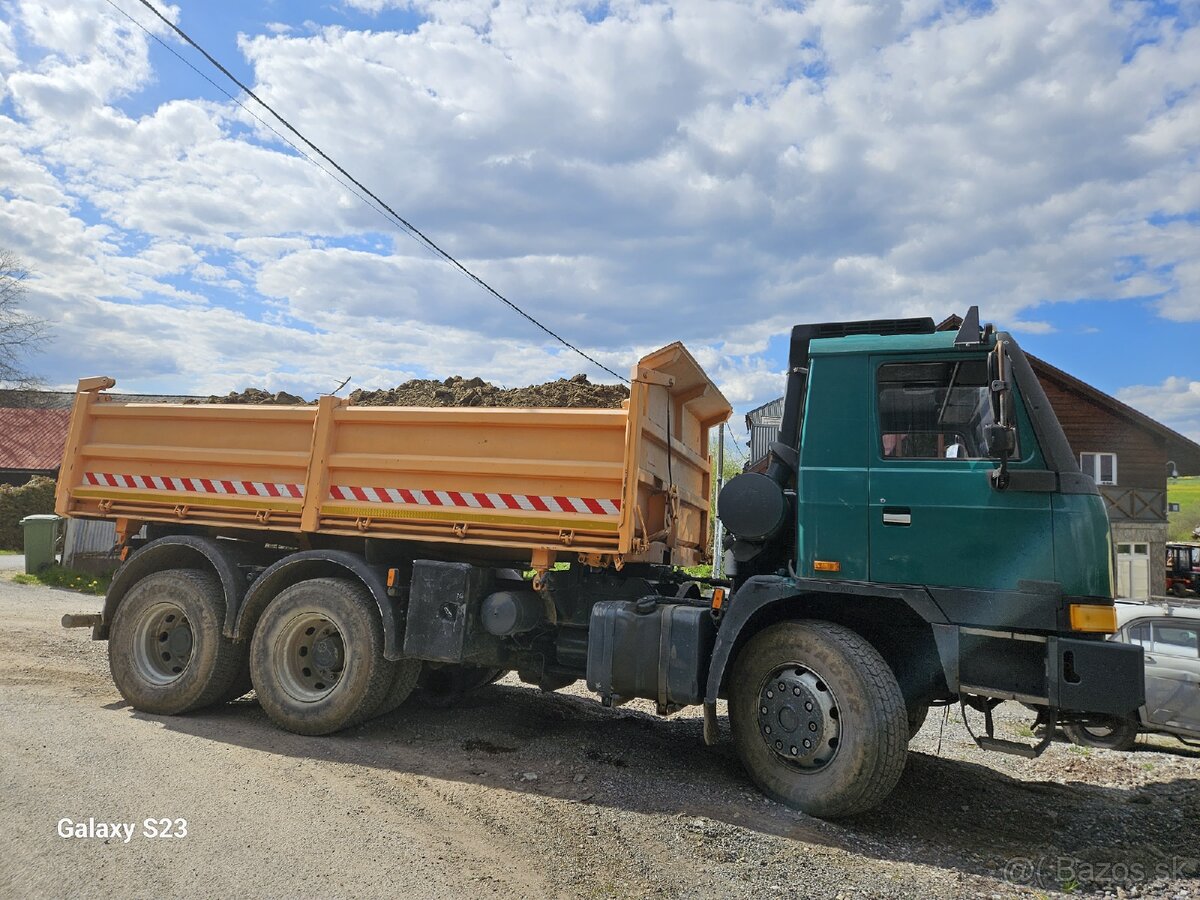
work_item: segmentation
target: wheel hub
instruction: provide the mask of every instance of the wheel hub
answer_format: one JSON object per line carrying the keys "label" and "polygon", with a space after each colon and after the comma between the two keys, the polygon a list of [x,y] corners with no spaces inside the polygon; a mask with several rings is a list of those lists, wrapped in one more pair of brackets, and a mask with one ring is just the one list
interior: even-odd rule
{"label": "wheel hub", "polygon": [[150,683],[161,686],[171,683],[180,677],[187,668],[194,645],[194,637],[191,624],[182,608],[173,602],[163,601],[152,605],[143,612],[137,624],[133,646],[132,661],[140,676]]}
{"label": "wheel hub", "polygon": [[313,644],[312,651],[313,662],[317,667],[330,670],[341,669],[344,659],[344,649],[340,635],[335,634],[324,636]]}
{"label": "wheel hub", "polygon": [[273,663],[279,683],[287,693],[300,702],[318,702],[332,692],[340,680],[346,665],[345,647],[342,635],[336,624],[322,613],[313,611],[298,614],[283,628],[277,640]]}
{"label": "wheel hub", "polygon": [[776,669],[764,682],[759,693],[758,713],[760,734],[772,752],[792,765],[807,770],[819,769],[828,763],[836,752],[840,733],[840,718],[835,699],[828,687],[816,674],[804,667],[792,664]]}

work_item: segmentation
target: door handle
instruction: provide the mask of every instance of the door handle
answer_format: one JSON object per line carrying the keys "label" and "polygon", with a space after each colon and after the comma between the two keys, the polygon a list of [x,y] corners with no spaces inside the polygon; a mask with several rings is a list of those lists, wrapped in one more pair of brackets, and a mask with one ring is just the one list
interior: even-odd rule
{"label": "door handle", "polygon": [[910,526],[912,520],[911,509],[907,507],[883,507],[882,514],[883,525],[906,526]]}

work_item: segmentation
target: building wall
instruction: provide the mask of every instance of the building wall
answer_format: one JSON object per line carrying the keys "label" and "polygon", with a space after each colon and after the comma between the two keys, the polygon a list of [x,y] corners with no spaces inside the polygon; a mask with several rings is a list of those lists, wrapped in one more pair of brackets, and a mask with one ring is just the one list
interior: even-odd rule
{"label": "building wall", "polygon": [[1149,488],[1165,491],[1167,458],[1165,440],[1119,416],[1109,409],[1062,387],[1048,378],[1041,376],[1040,381],[1076,455],[1087,452],[1111,452],[1117,455],[1117,486]]}

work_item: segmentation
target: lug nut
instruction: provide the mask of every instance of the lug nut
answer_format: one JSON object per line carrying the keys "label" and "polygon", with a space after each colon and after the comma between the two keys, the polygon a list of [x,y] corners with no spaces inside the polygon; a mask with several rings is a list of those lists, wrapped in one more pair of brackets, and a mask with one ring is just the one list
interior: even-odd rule
{"label": "lug nut", "polygon": [[798,748],[795,746],[791,746],[790,751],[792,756],[798,755]]}
{"label": "lug nut", "polygon": [[815,732],[817,731],[817,726],[816,722],[810,721],[808,726],[810,731]]}
{"label": "lug nut", "polygon": [[796,697],[801,695],[801,687],[797,686],[793,688],[793,693]]}
{"label": "lug nut", "polygon": [[805,704],[805,711],[812,712],[814,708],[811,701],[807,701]]}
{"label": "lug nut", "polygon": [[811,741],[807,739],[806,739],[802,741],[803,745],[806,749],[810,749],[812,745]]}
{"label": "lug nut", "polygon": [[765,715],[768,713],[768,709],[765,705],[760,707],[760,710],[761,714]]}

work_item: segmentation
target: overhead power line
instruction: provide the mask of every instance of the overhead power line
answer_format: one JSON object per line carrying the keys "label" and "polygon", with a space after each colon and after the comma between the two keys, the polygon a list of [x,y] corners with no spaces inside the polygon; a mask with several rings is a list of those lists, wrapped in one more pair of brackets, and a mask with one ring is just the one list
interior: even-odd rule
{"label": "overhead power line", "polygon": [[302,143],[344,177],[345,181],[336,176],[276,129],[253,112],[243,103],[215,82],[111,0],[105,0],[157,42],[165,47],[190,68],[219,90],[299,153],[304,158],[344,186],[375,211],[406,232],[423,246],[450,264],[488,293],[558,342],[603,371],[623,382],[628,380],[567,340],[503,295],[406,219],[303,134],[177,25],[164,16],[149,0],[137,0],[242,91],[256,102]]}

